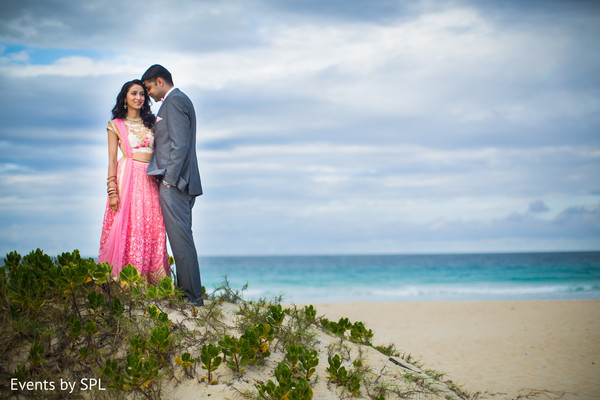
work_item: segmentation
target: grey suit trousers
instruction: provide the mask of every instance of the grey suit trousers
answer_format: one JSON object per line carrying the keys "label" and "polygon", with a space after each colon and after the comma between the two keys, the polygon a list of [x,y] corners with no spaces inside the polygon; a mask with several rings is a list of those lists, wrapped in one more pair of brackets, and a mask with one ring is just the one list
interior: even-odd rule
{"label": "grey suit trousers", "polygon": [[159,194],[161,209],[166,230],[176,264],[176,270],[178,285],[184,292],[184,293],[191,301],[200,305],[203,304],[201,282],[198,258],[192,234],[192,208],[195,202],[195,196],[190,195],[181,191],[175,186],[167,187],[160,183],[160,190]]}

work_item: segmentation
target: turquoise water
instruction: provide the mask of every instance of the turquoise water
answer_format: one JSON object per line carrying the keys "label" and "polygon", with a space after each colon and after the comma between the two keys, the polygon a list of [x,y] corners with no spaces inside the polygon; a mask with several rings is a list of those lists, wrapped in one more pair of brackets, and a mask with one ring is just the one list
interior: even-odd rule
{"label": "turquoise water", "polygon": [[553,299],[600,299],[600,252],[575,252],[567,253],[466,254],[462,255],[392,255],[336,256],[200,257],[202,282],[209,292],[222,283],[226,273],[233,288],[239,289],[247,283],[246,299],[271,298],[282,294],[284,301],[300,303],[315,302],[384,301],[506,300]]}

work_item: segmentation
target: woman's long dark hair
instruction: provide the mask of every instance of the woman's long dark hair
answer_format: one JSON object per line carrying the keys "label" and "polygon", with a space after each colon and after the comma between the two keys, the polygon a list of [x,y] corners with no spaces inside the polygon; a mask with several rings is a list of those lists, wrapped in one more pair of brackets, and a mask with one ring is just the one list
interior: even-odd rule
{"label": "woman's long dark hair", "polygon": [[112,110],[113,119],[117,118],[120,119],[126,119],[127,111],[124,107],[128,90],[134,85],[139,85],[143,88],[145,97],[144,102],[140,111],[140,115],[146,128],[153,129],[156,119],[150,108],[150,100],[146,88],[141,80],[135,79],[136,80],[129,81],[124,84],[116,100],[116,104]]}

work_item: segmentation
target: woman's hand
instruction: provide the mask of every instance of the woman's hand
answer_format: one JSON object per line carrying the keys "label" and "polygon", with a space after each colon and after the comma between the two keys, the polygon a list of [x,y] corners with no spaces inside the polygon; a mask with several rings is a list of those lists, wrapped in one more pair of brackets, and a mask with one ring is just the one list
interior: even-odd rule
{"label": "woman's hand", "polygon": [[119,196],[109,197],[109,204],[110,208],[114,211],[117,211],[119,207]]}

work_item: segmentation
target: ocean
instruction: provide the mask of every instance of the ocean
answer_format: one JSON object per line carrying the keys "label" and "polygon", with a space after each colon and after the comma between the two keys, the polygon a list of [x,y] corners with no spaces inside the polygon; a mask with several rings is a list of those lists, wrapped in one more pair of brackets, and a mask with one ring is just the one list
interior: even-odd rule
{"label": "ocean", "polygon": [[242,293],[246,300],[271,299],[282,296],[284,302],[303,303],[367,301],[451,301],[474,300],[535,300],[600,299],[600,252],[556,252],[545,253],[414,255],[363,255],[210,257],[200,257],[202,283],[209,293],[223,283],[226,275],[231,287],[238,290],[247,284],[248,288]]}

